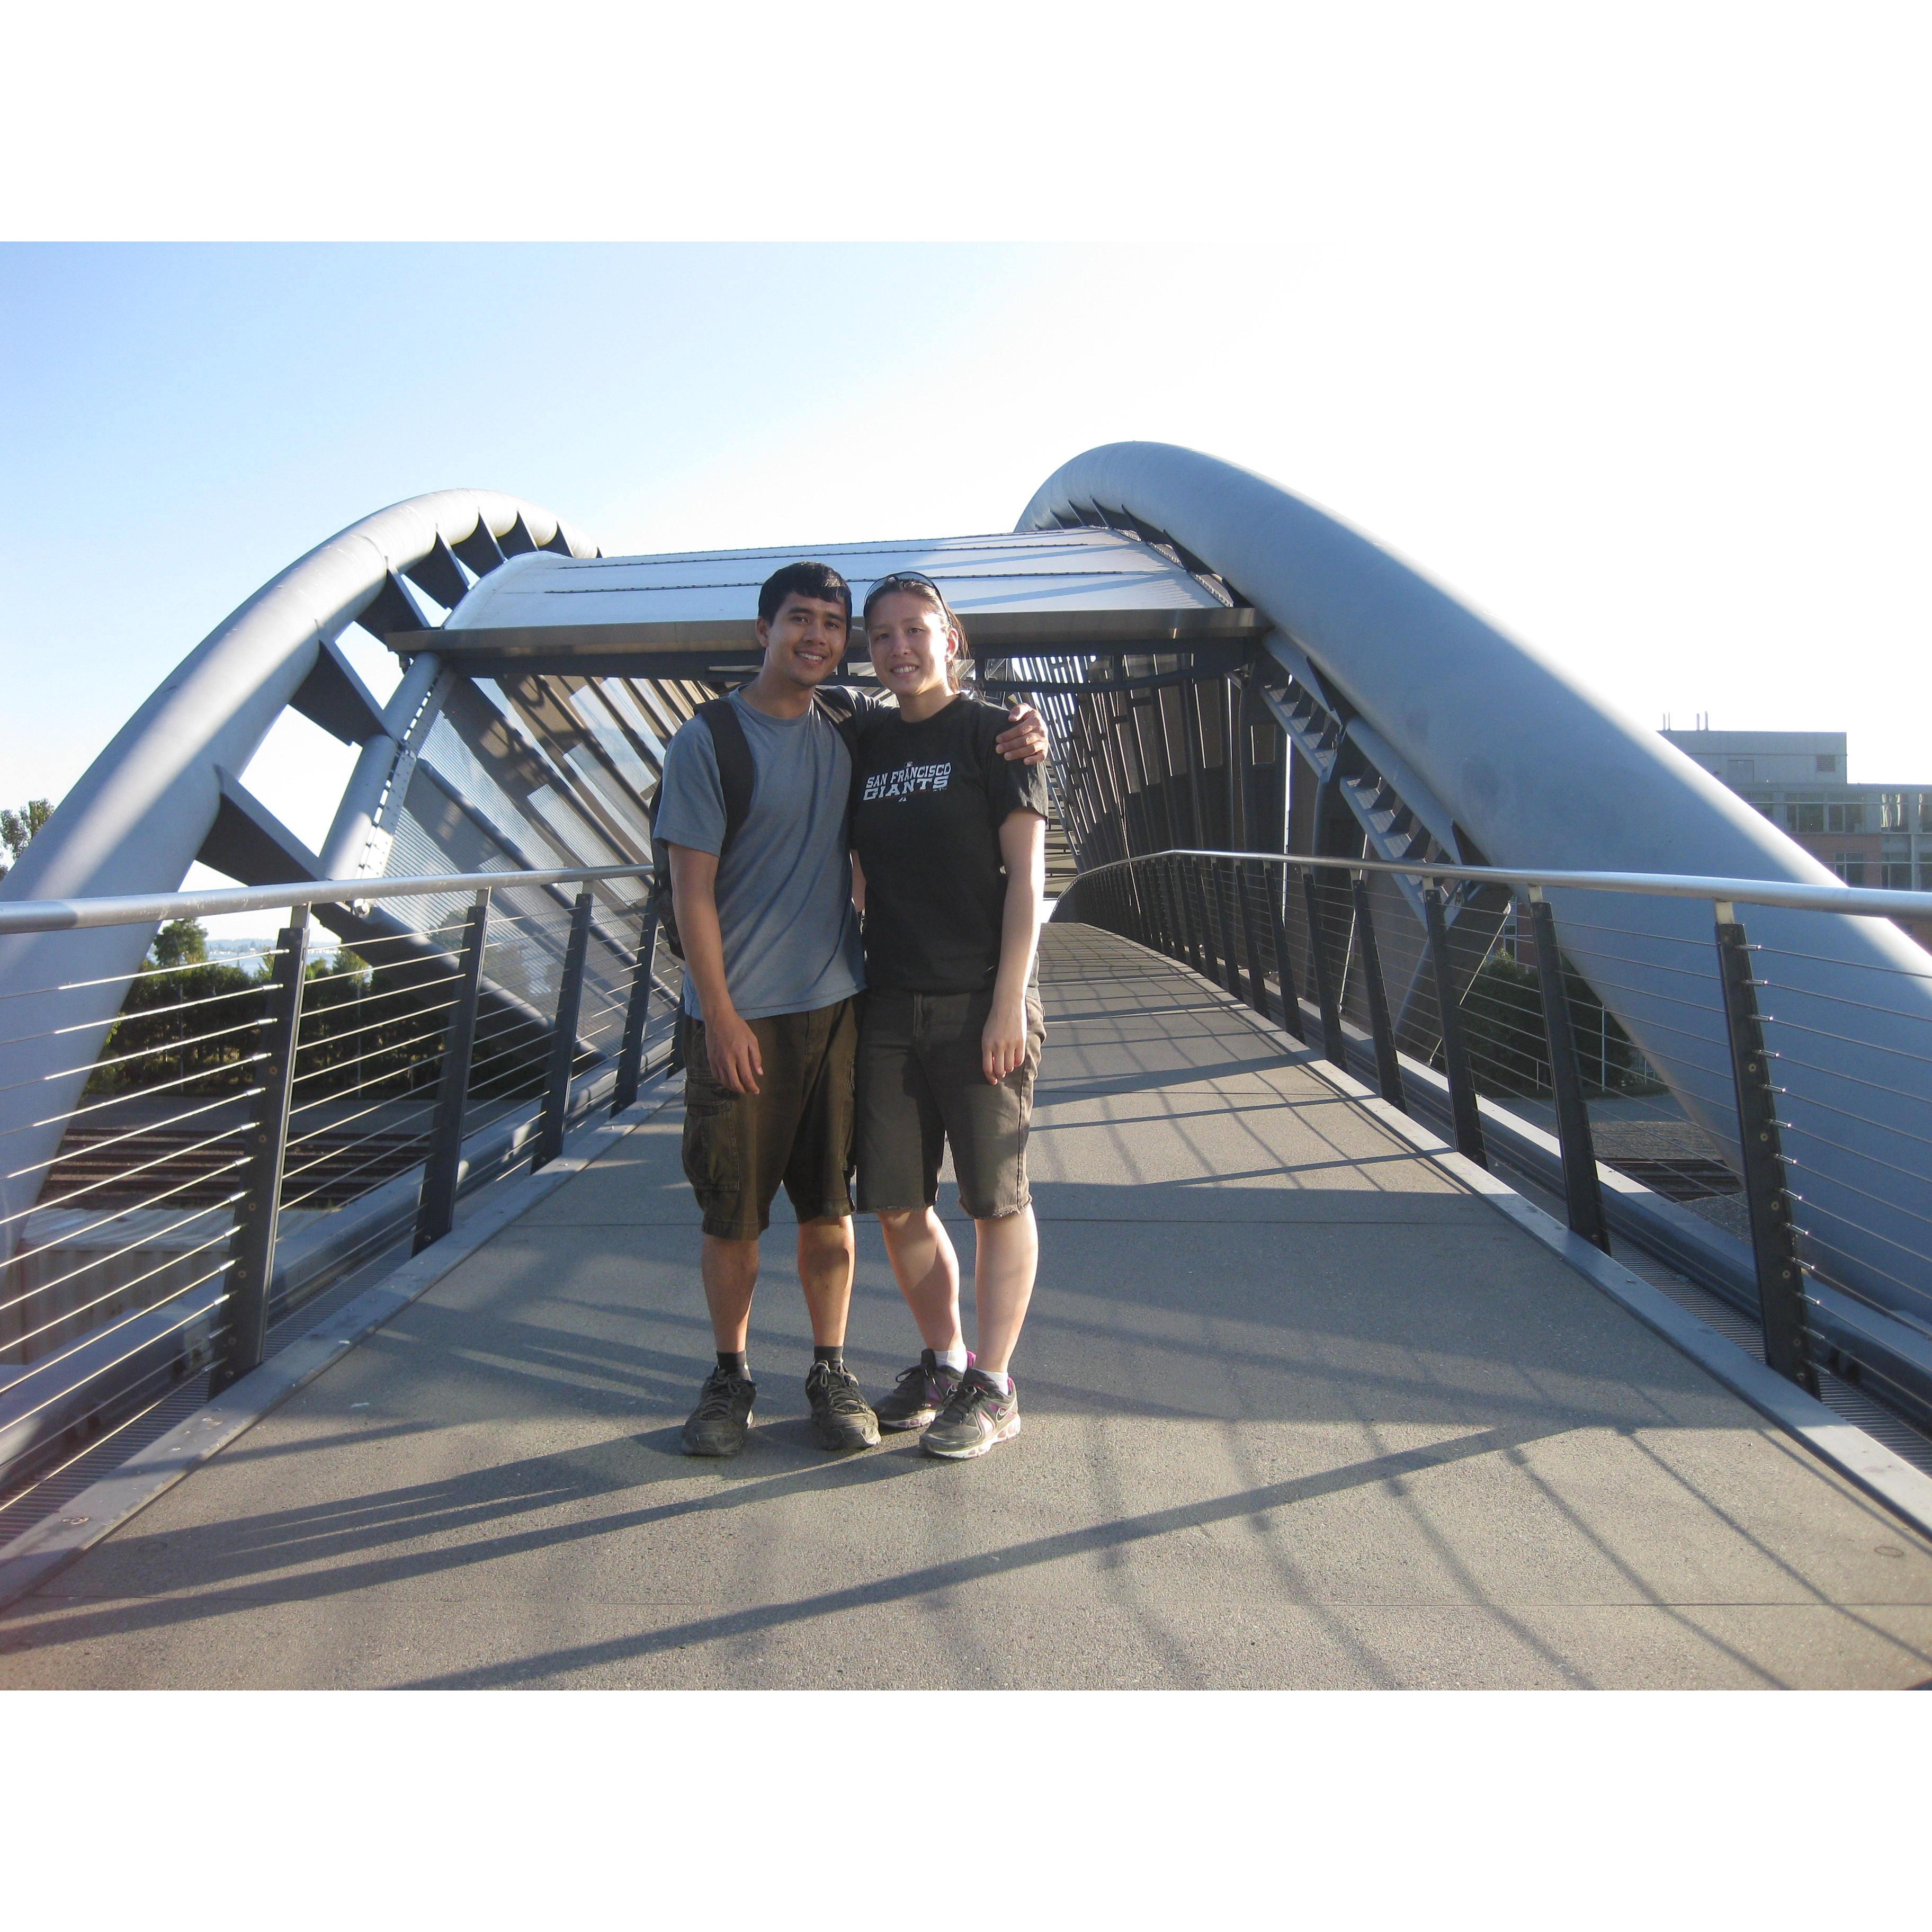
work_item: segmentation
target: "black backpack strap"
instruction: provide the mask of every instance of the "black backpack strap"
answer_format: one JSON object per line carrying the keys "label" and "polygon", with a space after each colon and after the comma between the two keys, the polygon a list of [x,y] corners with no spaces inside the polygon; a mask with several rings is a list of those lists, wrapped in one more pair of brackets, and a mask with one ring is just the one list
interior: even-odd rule
{"label": "black backpack strap", "polygon": [[704,718],[712,736],[724,804],[725,822],[720,856],[734,839],[749,813],[756,776],[753,756],[736,709],[728,698],[705,701],[697,707],[695,716]]}

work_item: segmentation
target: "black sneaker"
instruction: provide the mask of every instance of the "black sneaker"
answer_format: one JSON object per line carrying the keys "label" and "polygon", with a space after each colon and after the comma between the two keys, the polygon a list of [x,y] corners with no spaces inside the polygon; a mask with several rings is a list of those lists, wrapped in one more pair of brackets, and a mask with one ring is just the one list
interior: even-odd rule
{"label": "black sneaker", "polygon": [[856,1376],[847,1368],[815,1361],[808,1372],[805,1383],[814,1430],[820,1446],[829,1450],[848,1450],[877,1445],[880,1439],[880,1421],[866,1401]]}
{"label": "black sneaker", "polygon": [[962,1372],[939,1363],[933,1349],[923,1349],[919,1363],[898,1375],[894,1390],[874,1406],[878,1421],[881,1430],[898,1431],[923,1428],[932,1422],[952,1394]]}
{"label": "black sneaker", "polygon": [[951,1460],[980,1456],[996,1444],[1018,1434],[1022,1427],[1016,1384],[1011,1393],[1003,1395],[984,1372],[970,1367],[959,1381],[938,1417],[921,1438],[921,1447],[928,1454]]}
{"label": "black sneaker", "polygon": [[682,1439],[684,1454],[722,1457],[735,1455],[742,1449],[752,1419],[756,1385],[747,1375],[719,1368],[714,1368],[704,1384],[699,1402],[684,1425]]}

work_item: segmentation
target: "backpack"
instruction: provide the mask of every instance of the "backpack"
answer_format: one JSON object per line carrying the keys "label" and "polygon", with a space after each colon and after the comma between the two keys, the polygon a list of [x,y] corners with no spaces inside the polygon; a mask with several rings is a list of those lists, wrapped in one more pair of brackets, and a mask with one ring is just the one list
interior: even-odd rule
{"label": "backpack", "polygon": [[[695,709],[693,722],[701,719],[711,734],[722,792],[725,820],[720,862],[748,816],[752,802],[755,777],[754,761],[740,718],[728,697],[706,700]],[[668,849],[656,832],[658,798],[654,794],[647,813],[651,839],[652,898],[657,910],[659,930],[674,956],[682,961],[685,956],[675,915]],[[838,689],[814,691],[812,706],[837,730],[856,763],[857,712],[850,693]]]}

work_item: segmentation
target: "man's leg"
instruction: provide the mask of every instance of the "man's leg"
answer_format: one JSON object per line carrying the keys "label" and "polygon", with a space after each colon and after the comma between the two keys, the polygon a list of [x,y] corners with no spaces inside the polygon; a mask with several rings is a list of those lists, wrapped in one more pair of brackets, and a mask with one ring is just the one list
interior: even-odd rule
{"label": "man's leg", "polygon": [[[856,1247],[852,1220],[848,1217],[819,1217],[798,1223],[797,1250],[799,1275],[809,1313],[815,1347],[842,1347],[845,1336],[856,1262]],[[748,1310],[750,1294],[748,1286],[745,1303]]]}
{"label": "man's leg", "polygon": [[702,1239],[701,1274],[717,1351],[743,1354],[747,1348],[749,1318],[758,1274],[760,1244],[757,1239],[724,1239],[706,1234]]}
{"label": "man's leg", "polygon": [[796,1084],[788,1089],[783,1056],[767,1022],[752,1022],[766,1070],[759,1095],[730,1095],[711,1076],[700,1024],[681,1016],[686,1076],[683,1166],[704,1214],[700,1270],[718,1358],[683,1430],[683,1446],[688,1454],[716,1456],[734,1456],[743,1445],[756,1392],[747,1361],[748,1324],[758,1275],[759,1244],[782,1160],[773,1153],[773,1142],[788,1140]]}
{"label": "man's leg", "polygon": [[848,1182],[852,1144],[854,1058],[858,1030],[855,1003],[850,1000],[803,1016],[796,1030],[804,1090],[784,1182],[798,1220],[797,1268],[814,1333],[814,1363],[805,1383],[816,1438],[824,1449],[844,1451],[877,1444],[878,1421],[843,1358],[856,1257]]}

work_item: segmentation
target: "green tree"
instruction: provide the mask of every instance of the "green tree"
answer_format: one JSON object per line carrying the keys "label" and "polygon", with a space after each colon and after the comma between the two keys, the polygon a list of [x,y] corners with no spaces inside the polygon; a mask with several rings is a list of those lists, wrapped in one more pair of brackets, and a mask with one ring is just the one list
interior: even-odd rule
{"label": "green tree", "polygon": [[34,836],[44,826],[51,814],[50,803],[45,798],[29,800],[20,812],[0,808],[0,843],[5,845],[9,857],[0,863],[0,875],[21,856]]}
{"label": "green tree", "polygon": [[207,958],[206,928],[196,920],[178,918],[162,926],[157,934],[150,958],[153,966],[163,970],[206,964]]}

